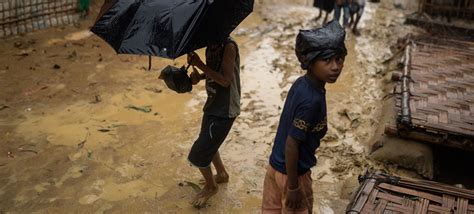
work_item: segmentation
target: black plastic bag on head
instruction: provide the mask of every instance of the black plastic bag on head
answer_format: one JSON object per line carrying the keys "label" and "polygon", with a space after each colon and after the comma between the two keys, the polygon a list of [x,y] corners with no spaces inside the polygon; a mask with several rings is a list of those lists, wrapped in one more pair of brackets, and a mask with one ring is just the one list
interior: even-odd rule
{"label": "black plastic bag on head", "polygon": [[347,53],[344,42],[345,36],[345,32],[342,26],[338,22],[333,20],[320,28],[309,30],[301,30],[297,36],[295,49],[296,55],[303,69],[308,69],[313,60],[318,59],[325,59],[337,55],[345,56]]}
{"label": "black plastic bag on head", "polygon": [[187,73],[187,68],[183,67],[179,68],[172,66],[169,65],[163,69],[160,74],[159,79],[161,79],[165,81],[165,83],[169,89],[176,91],[178,93],[183,93],[190,92],[192,89],[192,85],[191,80]]}

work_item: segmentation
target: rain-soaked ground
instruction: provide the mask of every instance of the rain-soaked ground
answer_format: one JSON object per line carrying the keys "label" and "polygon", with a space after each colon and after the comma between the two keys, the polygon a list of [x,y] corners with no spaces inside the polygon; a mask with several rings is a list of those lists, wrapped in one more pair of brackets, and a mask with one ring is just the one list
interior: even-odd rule
{"label": "rain-soaked ground", "polygon": [[[147,57],[117,55],[101,40],[87,31],[90,19],[77,25],[43,31],[4,40],[0,44],[0,212],[20,212],[61,213],[65,211],[87,213],[140,213],[144,212],[175,213],[194,213],[198,211],[189,204],[199,183],[200,173],[187,162],[187,154],[198,133],[202,113],[201,109],[206,97],[202,82],[188,94],[177,94],[167,89],[157,78],[159,71],[167,64],[183,65],[184,59],[173,61],[154,58],[152,71],[146,71]],[[320,26],[322,21],[313,21],[318,12],[311,7],[274,1],[270,3],[259,2],[254,13],[235,32],[242,56],[242,111],[220,152],[230,174],[230,182],[220,186],[220,190],[199,213],[258,213],[260,209],[263,179],[282,106],[291,83],[302,74],[294,54],[294,42],[298,29]],[[327,86],[329,132],[317,153],[319,163],[313,170],[315,196],[314,213],[342,213],[349,201],[348,196],[353,189],[356,176],[371,167],[399,172],[392,167],[372,162],[367,156],[381,114],[386,80],[381,62],[392,56],[390,46],[401,33],[402,14],[389,3],[368,4],[361,24],[362,36],[356,37],[348,32],[346,42],[348,52],[343,73],[337,83]]]}

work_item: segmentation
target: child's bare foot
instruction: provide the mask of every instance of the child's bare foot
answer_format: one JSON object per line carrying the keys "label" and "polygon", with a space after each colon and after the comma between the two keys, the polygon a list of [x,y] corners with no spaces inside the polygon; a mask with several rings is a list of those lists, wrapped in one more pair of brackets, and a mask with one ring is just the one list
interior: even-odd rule
{"label": "child's bare foot", "polygon": [[354,29],[353,27],[352,32],[355,36],[360,36],[361,35],[359,29],[358,31],[355,27]]}
{"label": "child's bare foot", "polygon": [[203,189],[196,195],[192,203],[194,207],[198,208],[202,208],[207,202],[210,198],[218,192],[218,186],[216,185],[212,186],[208,185],[205,185]]}
{"label": "child's bare foot", "polygon": [[[226,174],[218,174],[214,175],[214,179],[217,184],[224,183],[228,183],[229,181],[229,176],[226,172]],[[201,179],[200,182],[200,184],[205,184],[205,180],[203,179]]]}

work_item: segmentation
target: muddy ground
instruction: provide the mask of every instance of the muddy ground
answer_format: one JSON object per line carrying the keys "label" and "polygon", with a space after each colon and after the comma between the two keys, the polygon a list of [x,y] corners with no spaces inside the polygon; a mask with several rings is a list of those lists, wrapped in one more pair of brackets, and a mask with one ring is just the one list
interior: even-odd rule
{"label": "muddy ground", "polygon": [[[230,183],[221,185],[219,193],[211,199],[207,207],[197,211],[189,203],[196,192],[194,184],[198,184],[200,176],[197,170],[189,165],[186,158],[189,150],[198,133],[202,113],[201,109],[206,97],[203,84],[198,84],[190,94],[177,94],[167,89],[157,77],[161,69],[168,64],[183,65],[184,57],[174,61],[154,58],[152,71],[147,71],[147,57],[115,54],[102,40],[88,32],[93,16],[75,25],[32,33],[2,40],[0,48],[0,212],[19,212],[60,213],[66,211],[76,213],[158,213],[258,213],[260,208],[263,179],[284,98],[292,82],[303,73],[299,67],[293,49],[295,37],[299,29],[320,26],[322,20],[314,21],[317,11],[306,4],[296,4],[289,1],[258,2],[255,12],[235,31],[234,36],[240,45],[242,60],[242,111],[220,151],[231,177]],[[357,176],[369,168],[373,168],[410,176],[417,176],[410,172],[372,161],[368,156],[380,117],[384,114],[381,103],[387,93],[384,86],[389,82],[388,68],[381,63],[393,55],[396,39],[410,31],[410,27],[403,26],[403,10],[395,9],[390,0],[379,4],[368,3],[361,25],[362,36],[356,37],[348,32],[346,42],[348,53],[342,75],[336,84],[327,86],[329,131],[317,153],[319,161],[312,174],[314,181],[315,213],[343,213]]]}

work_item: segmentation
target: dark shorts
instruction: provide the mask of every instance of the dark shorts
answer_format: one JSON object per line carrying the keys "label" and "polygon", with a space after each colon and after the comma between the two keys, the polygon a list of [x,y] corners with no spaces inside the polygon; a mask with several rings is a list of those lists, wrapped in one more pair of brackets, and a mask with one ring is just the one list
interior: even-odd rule
{"label": "dark shorts", "polygon": [[200,133],[198,139],[194,143],[188,156],[188,159],[194,166],[203,168],[205,167],[209,167],[215,154],[217,153],[219,148],[224,141],[228,134],[234,122],[235,118],[223,118],[204,114],[202,121]]}
{"label": "dark shorts", "polygon": [[364,11],[364,5],[360,5],[356,3],[351,3],[349,7],[351,15],[354,14],[358,14],[359,16],[363,16],[362,15]]}

